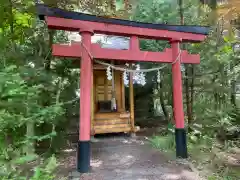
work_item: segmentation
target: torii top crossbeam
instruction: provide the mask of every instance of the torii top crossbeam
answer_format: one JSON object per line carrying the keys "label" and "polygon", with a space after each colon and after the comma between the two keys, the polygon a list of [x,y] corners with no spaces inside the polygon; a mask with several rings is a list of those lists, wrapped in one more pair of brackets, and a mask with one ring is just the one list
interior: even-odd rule
{"label": "torii top crossbeam", "polygon": [[84,28],[88,27],[96,33],[111,35],[128,36],[136,35],[140,38],[155,39],[165,40],[178,39],[182,39],[182,41],[191,42],[198,42],[203,41],[208,33],[209,29],[208,27],[198,26],[181,26],[177,25],[157,24],[146,23],[124,20],[109,18],[100,17],[76,12],[72,12],[64,10],[57,8],[51,8],[45,5],[37,5],[37,9],[40,19],[45,19],[47,22],[49,28],[54,29],[74,31],[78,31],[80,28]]}
{"label": "torii top crossbeam", "polygon": [[[87,29],[95,33],[100,33],[110,35],[116,35],[133,37],[153,39],[166,40],[170,41],[173,40],[177,40],[187,42],[199,42],[204,40],[208,32],[209,28],[200,26],[184,26],[160,24],[156,24],[137,22],[125,20],[107,18],[90,15],[76,12],[72,12],[56,8],[51,8],[45,5],[40,4],[36,6],[40,19],[45,19],[49,28],[51,29],[77,31]],[[153,52],[139,51],[139,47],[136,47],[135,52],[123,50],[108,49],[102,48],[95,44],[93,44],[91,49],[94,58],[98,59],[132,61],[161,62],[168,63],[172,63],[172,49],[166,49],[165,52]],[[80,57],[82,53],[82,47],[76,44],[71,46],[61,45],[53,45],[53,55],[57,56],[74,57]],[[192,63],[196,64],[200,63],[200,59],[199,55],[192,55],[187,53],[187,51],[182,51],[182,63]],[[132,37],[131,42],[132,44],[136,43]]]}
{"label": "torii top crossbeam", "polygon": [[[184,26],[160,24],[155,24],[145,23],[109,18],[99,17],[76,12],[71,12],[56,8],[51,8],[44,5],[37,5],[37,9],[40,19],[44,19],[50,29],[77,31],[81,34],[82,38],[81,44],[74,44],[70,46],[58,45],[53,45],[53,55],[70,57],[81,58],[81,74],[80,81],[81,85],[80,94],[80,124],[78,150],[78,172],[88,172],[90,169],[90,140],[91,118],[91,96],[93,67],[92,58],[108,60],[137,61],[172,63],[173,97],[173,109],[175,122],[176,146],[176,153],[178,157],[186,158],[187,156],[186,131],[185,131],[182,95],[182,90],[181,63],[199,63],[200,59],[199,55],[188,54],[188,51],[180,51],[180,42],[199,42],[203,41],[208,33],[209,29],[208,27],[196,26]],[[105,49],[95,44],[91,44],[91,36],[95,33],[113,35],[126,36],[130,37],[130,48],[127,50],[121,50]],[[140,51],[139,44],[139,38],[163,40],[168,40],[171,44],[171,48],[167,49],[163,52],[156,52]]]}

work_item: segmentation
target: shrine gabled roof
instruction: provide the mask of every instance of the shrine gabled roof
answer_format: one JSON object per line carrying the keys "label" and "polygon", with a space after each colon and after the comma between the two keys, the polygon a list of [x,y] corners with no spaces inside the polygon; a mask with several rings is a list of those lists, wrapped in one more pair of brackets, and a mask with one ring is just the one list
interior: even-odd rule
{"label": "shrine gabled roof", "polygon": [[207,35],[209,31],[209,27],[205,26],[182,25],[177,25],[159,24],[147,23],[132,21],[119,19],[102,17],[77,12],[69,11],[57,8],[49,7],[43,4],[38,4],[37,7],[37,12],[39,16],[39,18],[43,20],[45,16],[55,17],[69,19],[87,21],[93,22],[106,23],[118,25],[135,27],[153,29],[162,30],[166,30],[180,32],[192,33],[194,34]]}

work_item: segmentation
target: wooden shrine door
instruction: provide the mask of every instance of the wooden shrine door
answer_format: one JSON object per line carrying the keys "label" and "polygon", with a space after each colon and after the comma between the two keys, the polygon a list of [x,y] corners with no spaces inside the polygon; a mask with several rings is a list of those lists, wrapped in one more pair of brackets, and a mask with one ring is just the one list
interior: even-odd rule
{"label": "wooden shrine door", "polygon": [[117,71],[114,72],[114,85],[112,84],[112,80],[108,80],[106,75],[106,71],[104,70],[94,70],[94,94],[95,113],[99,112],[100,107],[99,106],[100,104],[105,102],[106,104],[111,102],[113,94],[115,96],[117,105],[117,112],[121,112],[125,111],[125,99],[124,86],[121,72]]}

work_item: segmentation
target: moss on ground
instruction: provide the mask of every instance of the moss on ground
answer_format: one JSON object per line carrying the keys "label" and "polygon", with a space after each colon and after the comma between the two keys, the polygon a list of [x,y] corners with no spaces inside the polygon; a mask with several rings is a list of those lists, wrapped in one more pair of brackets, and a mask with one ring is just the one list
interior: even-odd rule
{"label": "moss on ground", "polygon": [[[194,141],[194,143],[190,138],[188,142],[189,160],[200,173],[204,177],[209,180],[240,180],[240,164],[235,166],[230,165],[229,158],[230,160],[230,155],[228,151],[230,149],[223,149],[221,145],[211,139],[202,137],[202,138]],[[174,134],[170,133],[166,135],[153,136],[150,140],[153,147],[158,149],[165,153],[169,157],[173,159],[175,158],[175,143]],[[236,159],[236,163],[239,163],[239,159]]]}

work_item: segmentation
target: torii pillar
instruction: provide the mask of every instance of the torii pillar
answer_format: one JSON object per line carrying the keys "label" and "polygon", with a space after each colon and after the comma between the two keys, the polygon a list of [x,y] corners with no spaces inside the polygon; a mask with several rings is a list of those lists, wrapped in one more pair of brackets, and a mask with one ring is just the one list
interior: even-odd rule
{"label": "torii pillar", "polygon": [[80,107],[79,138],[77,152],[77,168],[79,172],[84,173],[89,172],[90,168],[90,141],[91,119],[91,92],[92,86],[93,64],[92,60],[88,51],[90,51],[91,47],[91,36],[93,35],[93,31],[92,31],[88,29],[80,29],[80,34],[82,38],[82,43],[85,47],[82,47],[82,52],[80,78]]}
{"label": "torii pillar", "polygon": [[[173,92],[173,112],[175,123],[175,132],[176,152],[176,156],[180,158],[186,158],[188,157],[187,150],[187,142],[185,126],[184,119],[183,99],[182,90],[182,81],[181,66],[181,62],[180,45],[181,41],[179,38],[178,40],[174,39],[170,41],[172,49],[172,53],[173,63],[174,61],[176,62],[172,64],[172,72]],[[177,61],[175,59],[179,58]]]}

